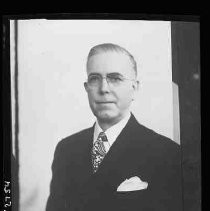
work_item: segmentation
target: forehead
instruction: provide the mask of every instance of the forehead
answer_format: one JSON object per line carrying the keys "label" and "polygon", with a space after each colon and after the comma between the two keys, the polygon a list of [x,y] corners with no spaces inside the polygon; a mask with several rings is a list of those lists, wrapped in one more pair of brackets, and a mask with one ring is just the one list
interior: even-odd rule
{"label": "forehead", "polygon": [[87,65],[87,72],[88,76],[90,73],[98,73],[102,75],[103,75],[114,72],[117,73],[119,73],[126,76],[130,76],[135,73],[134,72],[130,58],[126,55],[122,53],[114,52],[104,52],[91,56],[89,59]]}

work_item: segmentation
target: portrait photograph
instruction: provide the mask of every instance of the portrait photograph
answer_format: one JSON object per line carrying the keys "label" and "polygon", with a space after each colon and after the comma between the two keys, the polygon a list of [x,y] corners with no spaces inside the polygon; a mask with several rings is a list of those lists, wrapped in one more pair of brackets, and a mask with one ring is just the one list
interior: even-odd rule
{"label": "portrait photograph", "polygon": [[124,211],[147,210],[168,211],[201,210],[201,156],[200,147],[201,143],[200,132],[200,49],[199,18],[180,20],[153,18],[113,18],[75,18],[71,16],[64,19],[40,17],[31,18],[11,17],[7,26],[9,62],[10,98],[10,126],[11,130],[10,143],[12,198],[12,210],[23,211],[92,211],[97,210]]}

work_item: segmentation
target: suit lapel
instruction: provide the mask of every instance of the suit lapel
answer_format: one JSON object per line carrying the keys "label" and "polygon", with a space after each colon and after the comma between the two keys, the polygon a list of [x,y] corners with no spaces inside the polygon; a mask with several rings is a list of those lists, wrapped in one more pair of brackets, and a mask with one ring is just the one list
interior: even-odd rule
{"label": "suit lapel", "polygon": [[123,180],[131,174],[135,172],[135,168],[130,164],[133,163],[132,156],[129,152],[129,148],[132,144],[134,136],[133,132],[138,124],[133,115],[131,115],[131,117],[128,122],[124,129],[123,129],[118,137],[103,160],[99,167],[97,171],[91,178],[94,184],[99,183],[101,188],[102,186],[107,187],[105,188],[110,187],[110,190],[115,191],[117,185]]}

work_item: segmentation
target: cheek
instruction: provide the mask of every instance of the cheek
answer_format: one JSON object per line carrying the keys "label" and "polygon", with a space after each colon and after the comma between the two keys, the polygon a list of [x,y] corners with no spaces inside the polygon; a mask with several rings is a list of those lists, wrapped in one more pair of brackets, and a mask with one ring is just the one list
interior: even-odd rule
{"label": "cheek", "polygon": [[133,98],[133,90],[130,90],[126,89],[124,90],[123,90],[116,95],[118,99],[118,104],[121,106],[128,106],[131,102]]}
{"label": "cheek", "polygon": [[90,92],[89,91],[88,96],[89,103],[91,107],[95,107],[95,102],[94,104],[96,97],[96,93],[92,92]]}
{"label": "cheek", "polygon": [[93,104],[94,100],[94,99],[93,95],[89,93],[88,96],[89,104]]}

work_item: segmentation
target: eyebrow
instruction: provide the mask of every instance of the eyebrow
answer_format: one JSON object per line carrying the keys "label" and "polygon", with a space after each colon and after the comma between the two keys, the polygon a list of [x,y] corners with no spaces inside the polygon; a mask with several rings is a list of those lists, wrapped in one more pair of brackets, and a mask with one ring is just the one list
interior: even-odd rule
{"label": "eyebrow", "polygon": [[111,73],[106,74],[109,75],[118,76],[125,77],[123,75],[117,72],[113,72]]}
{"label": "eyebrow", "polygon": [[101,75],[98,73],[90,73],[88,76],[88,77],[94,75]]}
{"label": "eyebrow", "polygon": [[[123,78],[123,75],[117,72],[110,72],[112,73],[107,73],[107,75],[111,75],[122,76]],[[101,74],[97,73],[93,73],[95,72],[91,73],[88,75],[88,77],[94,75],[100,75],[101,77]]]}

